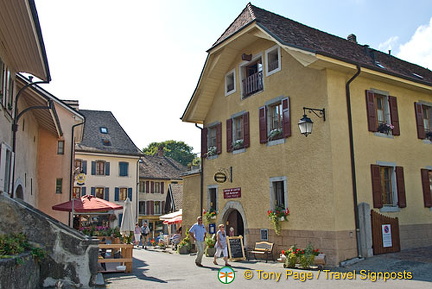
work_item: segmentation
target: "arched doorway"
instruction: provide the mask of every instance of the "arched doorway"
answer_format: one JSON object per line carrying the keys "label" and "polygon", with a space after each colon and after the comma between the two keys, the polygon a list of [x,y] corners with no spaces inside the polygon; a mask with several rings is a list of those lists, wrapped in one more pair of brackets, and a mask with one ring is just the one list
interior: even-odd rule
{"label": "arched doorway", "polygon": [[16,198],[23,200],[24,200],[23,189],[21,185],[18,185],[17,190],[16,188],[15,194]]}
{"label": "arched doorway", "polygon": [[226,221],[226,231],[230,236],[230,232],[231,226],[234,230],[234,235],[236,236],[240,236],[238,235],[244,236],[244,224],[242,216],[238,210],[234,209],[233,209],[228,212],[228,213]]}

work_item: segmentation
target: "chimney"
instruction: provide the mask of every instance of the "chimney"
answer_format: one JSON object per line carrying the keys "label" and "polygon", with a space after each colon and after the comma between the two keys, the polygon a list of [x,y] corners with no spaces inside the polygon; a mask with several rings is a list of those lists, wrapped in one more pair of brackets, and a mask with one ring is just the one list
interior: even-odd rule
{"label": "chimney", "polygon": [[349,41],[357,44],[356,34],[355,36],[355,34],[351,34],[347,36],[347,40]]}
{"label": "chimney", "polygon": [[164,147],[163,146],[159,146],[158,149],[157,156],[162,157],[164,156]]}

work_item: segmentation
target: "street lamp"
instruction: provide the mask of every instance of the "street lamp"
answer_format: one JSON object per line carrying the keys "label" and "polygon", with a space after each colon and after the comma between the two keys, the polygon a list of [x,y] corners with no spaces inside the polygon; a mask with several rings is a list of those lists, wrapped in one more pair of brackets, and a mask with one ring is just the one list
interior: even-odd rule
{"label": "street lamp", "polygon": [[320,118],[323,118],[324,122],[325,120],[325,109],[318,109],[303,107],[304,112],[303,117],[299,120],[298,124],[301,134],[305,135],[306,137],[310,134],[312,133],[313,123],[313,122],[308,116],[307,117],[306,110],[308,110],[310,114],[311,112],[313,113]]}

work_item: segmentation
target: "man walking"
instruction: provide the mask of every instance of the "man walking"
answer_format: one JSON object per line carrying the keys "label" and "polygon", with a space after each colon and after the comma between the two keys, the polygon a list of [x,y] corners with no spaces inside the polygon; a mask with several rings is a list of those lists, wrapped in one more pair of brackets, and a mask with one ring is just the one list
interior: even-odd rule
{"label": "man walking", "polygon": [[189,233],[192,240],[194,240],[197,248],[197,256],[195,260],[195,264],[199,267],[203,267],[202,262],[202,258],[204,253],[205,243],[205,237],[207,232],[205,227],[203,224],[202,217],[198,215],[197,219],[197,223],[196,223],[190,228]]}
{"label": "man walking", "polygon": [[142,244],[142,248],[147,249],[146,244],[147,246],[147,237],[150,232],[150,230],[146,222],[144,222],[141,228],[141,234],[142,240],[141,238]]}

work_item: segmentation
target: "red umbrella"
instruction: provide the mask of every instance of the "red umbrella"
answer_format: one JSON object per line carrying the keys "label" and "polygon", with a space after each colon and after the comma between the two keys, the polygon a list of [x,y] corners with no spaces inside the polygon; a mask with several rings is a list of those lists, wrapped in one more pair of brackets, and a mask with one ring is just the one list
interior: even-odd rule
{"label": "red umbrella", "polygon": [[72,212],[72,206],[74,212],[82,213],[89,212],[96,212],[112,210],[119,210],[123,208],[122,206],[96,197],[91,195],[86,195],[78,199],[72,200],[67,202],[52,206],[53,210],[63,211],[67,211]]}

